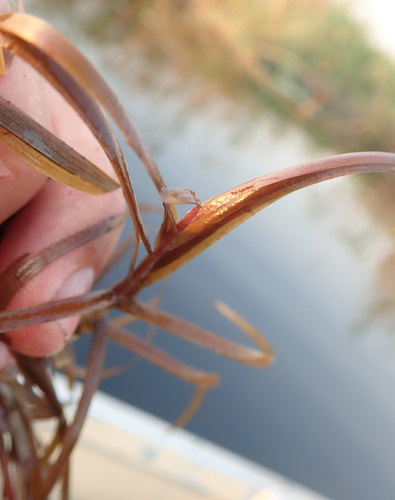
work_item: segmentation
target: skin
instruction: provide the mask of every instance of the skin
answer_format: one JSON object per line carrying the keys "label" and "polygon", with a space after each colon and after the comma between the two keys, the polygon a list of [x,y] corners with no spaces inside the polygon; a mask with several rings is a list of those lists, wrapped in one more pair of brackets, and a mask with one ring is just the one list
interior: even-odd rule
{"label": "skin", "polygon": [[[99,196],[79,192],[51,180],[0,144],[0,222],[2,226],[2,235],[0,241],[0,272],[7,268],[16,258],[26,253],[34,254],[61,239],[103,219],[124,211],[125,204],[120,190]],[[8,74],[0,77],[0,93],[68,144],[109,174],[113,176],[110,164],[90,131],[70,106],[27,64],[15,57]],[[121,229],[119,228],[71,252],[49,265],[16,294],[6,308],[13,309],[87,293],[114,251]],[[0,342],[0,370],[12,362],[12,350],[34,357],[45,357],[60,351],[76,329],[79,318],[68,318],[60,321],[14,331],[9,333],[11,349]],[[0,10],[4,6],[0,0]]]}

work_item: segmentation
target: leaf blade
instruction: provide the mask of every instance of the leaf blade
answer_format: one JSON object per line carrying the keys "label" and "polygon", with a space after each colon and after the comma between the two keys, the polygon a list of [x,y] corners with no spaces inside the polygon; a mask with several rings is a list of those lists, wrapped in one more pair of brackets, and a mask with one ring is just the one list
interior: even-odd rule
{"label": "leaf blade", "polygon": [[[18,329],[45,323],[77,315],[103,311],[114,307],[117,303],[117,299],[112,290],[104,289],[103,290],[91,292],[87,294],[62,300],[52,301],[47,303],[10,310],[0,311],[0,333],[9,332]],[[2,340],[7,341],[6,337],[2,337]]]}
{"label": "leaf blade", "polygon": [[250,348],[218,336],[202,328],[187,321],[137,301],[128,301],[120,306],[121,309],[132,314],[138,318],[148,323],[152,324],[186,340],[224,356],[237,361],[259,367],[265,367],[269,366],[270,362],[265,352]]}
{"label": "leaf blade", "polygon": [[175,376],[187,382],[208,388],[217,386],[219,382],[218,375],[199,370],[182,362],[167,354],[163,351],[144,340],[138,337],[131,332],[123,329],[114,327],[108,324],[108,335],[109,339],[131,350],[143,358]]}
{"label": "leaf blade", "polygon": [[[115,100],[113,108],[118,101],[115,96],[99,74],[71,43],[42,20],[22,13],[5,13],[0,15],[0,32],[1,44],[9,51],[18,55],[35,68],[49,83],[55,87],[76,111],[88,126],[102,147],[110,161],[118,177],[134,223],[137,242],[142,241],[148,253],[151,254],[151,247],[145,231],[125,162],[117,140],[97,100],[95,89],[101,85],[107,90],[107,94],[101,97]],[[86,73],[89,78],[83,78]]]}
{"label": "leaf blade", "polygon": [[[83,88],[99,101],[119,127],[130,145],[142,161],[155,184],[158,190],[165,186],[162,176],[148,148],[137,129],[130,119],[107,83],[83,55],[65,38],[53,28],[42,20],[24,13],[5,13],[0,16],[0,32],[7,37],[4,47],[13,50],[17,41],[25,44],[34,46],[36,50],[40,51],[41,55],[54,61],[76,81]],[[29,54],[17,53],[23,57]],[[29,56],[30,63],[34,63]]]}
{"label": "leaf blade", "polygon": [[125,212],[118,215],[109,217],[95,224],[89,226],[51,245],[35,255],[30,257],[26,255],[21,256],[4,271],[0,276],[0,310],[5,308],[13,296],[31,279],[52,262],[71,251],[98,237],[103,235],[121,225],[125,219]]}
{"label": "leaf blade", "polygon": [[121,186],[104,172],[84,157],[78,153],[7,100],[0,96],[0,142],[20,156],[47,176],[72,188],[92,194],[102,194],[116,189]]}
{"label": "leaf blade", "polygon": [[[149,271],[146,277],[137,285],[138,290],[165,277],[195,257],[207,248],[255,214],[270,204],[295,191],[326,180],[346,175],[358,173],[383,172],[395,172],[395,153],[366,152],[364,153],[353,153],[334,156],[298,165],[270,174],[265,175],[236,187],[203,203],[201,208],[196,206],[182,218],[178,224],[179,235],[170,248]],[[146,264],[143,260],[141,267]]]}

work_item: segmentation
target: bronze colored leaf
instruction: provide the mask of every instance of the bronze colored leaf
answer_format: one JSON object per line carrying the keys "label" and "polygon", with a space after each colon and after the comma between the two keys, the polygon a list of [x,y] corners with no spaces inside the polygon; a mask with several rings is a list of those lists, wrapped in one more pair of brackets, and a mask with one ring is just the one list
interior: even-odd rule
{"label": "bronze colored leaf", "polygon": [[49,264],[64,255],[76,248],[114,229],[124,222],[125,218],[125,213],[105,219],[65,238],[48,247],[29,259],[26,255],[19,258],[6,269],[0,276],[0,309],[4,309],[15,294],[32,278]]}
{"label": "bronze colored leaf", "polygon": [[[112,91],[98,73],[70,42],[43,21],[32,16],[18,12],[0,14],[0,34],[2,45],[5,49],[21,57],[34,67],[37,71],[53,85],[77,112],[91,130],[99,142],[110,161],[117,175],[132,217],[136,234],[136,242],[142,241],[148,253],[151,253],[151,247],[145,232],[140,213],[121,150],[113,132],[100,106],[100,101],[110,114],[117,116],[121,114],[126,122],[127,117]],[[142,157],[146,159],[142,145],[139,150]],[[135,140],[137,148],[139,135],[136,130]]]}
{"label": "bronze colored leaf", "polygon": [[[107,111],[124,135],[130,145],[144,164],[158,190],[165,186],[163,179],[148,148],[138,131],[125,112],[112,90],[101,76],[84,56],[65,38],[52,27],[40,19],[23,13],[5,13],[0,16],[0,31],[4,38],[3,46],[7,49],[20,55],[48,78],[57,87],[61,82],[55,82],[60,67],[67,74],[70,81],[74,81],[94,98],[98,100]],[[71,88],[69,96],[75,91]],[[48,68],[43,67],[48,64]]]}
{"label": "bronze colored leaf", "polygon": [[[91,292],[85,295],[80,296],[17,309],[0,312],[0,333],[7,332],[21,328],[45,323],[59,319],[65,318],[82,314],[104,311],[113,307],[117,304],[117,299],[112,290],[104,289],[103,290]],[[3,336],[2,340],[7,341]]]}
{"label": "bronze colored leaf", "polygon": [[269,366],[273,363],[274,359],[274,353],[269,343],[259,331],[255,328],[244,318],[238,314],[232,309],[223,302],[218,300],[215,304],[216,308],[228,319],[232,322],[245,333],[261,348],[267,359],[267,366]]}
{"label": "bronze colored leaf", "polygon": [[184,339],[224,356],[240,362],[260,367],[266,367],[269,363],[266,353],[243,346],[218,336],[204,329],[182,319],[136,301],[130,301],[121,306],[122,309],[131,313],[138,318],[148,323],[152,324]]}
{"label": "bronze colored leaf", "polygon": [[[27,61],[51,83],[74,108],[90,128],[102,146],[116,171],[138,235],[137,242],[141,239],[148,252],[152,252],[145,233],[124,159],[114,135],[100,107],[99,102],[107,110],[145,166],[159,192],[165,185],[163,179],[148,148],[137,130],[128,117],[111,89],[89,62],[69,41],[40,19],[21,13],[6,13],[0,15],[0,32],[3,45],[7,50],[18,55]],[[166,218],[174,221],[172,211],[166,206]]]}
{"label": "bronze colored leaf", "polygon": [[196,413],[199,409],[202,403],[207,391],[207,387],[201,386],[197,386],[194,394],[191,400],[188,405],[182,413],[173,424],[172,427],[177,428],[181,428],[186,426],[186,425]]}
{"label": "bronze colored leaf", "polygon": [[[251,180],[203,203],[201,207],[195,207],[180,220],[177,226],[180,234],[174,241],[169,251],[164,252],[162,256],[149,272],[146,277],[137,285],[138,290],[168,275],[195,257],[211,245],[262,209],[279,199],[299,189],[333,178],[356,173],[386,172],[395,170],[395,154],[378,152],[364,152],[347,154],[334,156],[298,165]],[[141,269],[148,264],[144,260],[141,264]],[[137,268],[136,275],[140,272]]]}
{"label": "bronze colored leaf", "polygon": [[151,362],[157,366],[185,381],[202,386],[207,388],[217,386],[219,382],[218,376],[214,374],[202,371],[187,365],[170,356],[148,342],[138,337],[129,331],[114,327],[108,324],[108,338],[121,345],[131,350],[143,358]]}
{"label": "bronze colored leaf", "polygon": [[6,64],[5,60],[3,47],[0,44],[0,75],[6,75],[7,73]]}
{"label": "bronze colored leaf", "polygon": [[27,161],[36,168],[53,179],[75,189],[94,194],[101,194],[119,188],[119,184],[88,160],[78,153],[7,100],[0,96],[0,141],[6,146]]}

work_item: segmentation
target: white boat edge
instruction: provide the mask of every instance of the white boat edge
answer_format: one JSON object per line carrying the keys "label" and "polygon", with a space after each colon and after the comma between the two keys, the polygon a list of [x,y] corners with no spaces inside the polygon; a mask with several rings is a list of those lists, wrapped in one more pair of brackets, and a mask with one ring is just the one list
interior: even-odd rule
{"label": "white boat edge", "polygon": [[[236,493],[237,488],[230,486],[235,495],[231,497],[242,500],[330,500],[325,497],[266,468],[182,429],[173,430],[165,421],[103,393],[98,391],[93,398],[89,412],[89,421],[110,426],[125,434],[139,438],[138,446],[141,457],[138,465],[141,469],[141,463],[150,465],[152,471],[167,475],[167,480],[180,483],[187,481],[189,485],[195,482],[193,488],[198,491],[208,491],[210,486],[198,484],[207,477],[198,473],[195,479],[193,471],[207,470],[226,480],[227,478],[234,486],[237,482],[244,487],[240,489],[240,497]],[[56,374],[55,383],[60,400],[69,402],[70,396],[66,377]],[[184,468],[179,466],[169,469],[169,457],[180,457],[189,463],[187,479]],[[77,383],[73,393],[73,402],[69,406],[70,411],[74,411],[82,385]],[[167,456],[165,469],[157,457]],[[215,480],[217,484],[227,484]],[[206,498],[218,498],[214,495]],[[230,498],[224,493],[223,498]],[[155,468],[155,463],[160,465]]]}

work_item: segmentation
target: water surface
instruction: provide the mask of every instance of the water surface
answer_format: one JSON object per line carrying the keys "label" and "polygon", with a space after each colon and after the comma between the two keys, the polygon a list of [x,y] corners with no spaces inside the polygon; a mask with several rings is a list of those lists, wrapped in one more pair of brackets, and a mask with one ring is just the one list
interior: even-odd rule
{"label": "water surface", "polygon": [[[382,230],[356,196],[352,180],[340,179],[295,193],[266,209],[176,273],[167,284],[160,307],[228,338],[243,342],[243,335],[216,312],[213,303],[220,298],[247,318],[265,334],[276,351],[277,360],[270,370],[262,371],[227,360],[159,331],[154,343],[192,365],[222,374],[222,387],[210,392],[188,429],[330,497],[339,500],[393,499],[395,495],[395,400],[395,349],[390,333],[380,324],[367,322],[369,307],[374,300],[378,264],[391,249],[391,235]],[[106,74],[151,147],[168,185],[190,187],[204,200],[260,175],[329,154],[313,145],[300,129],[280,127],[267,113],[241,133],[236,114],[226,123],[220,117],[221,101],[202,110],[185,111],[189,107],[182,90],[164,99],[154,89],[146,90],[121,83],[115,72]],[[180,414],[192,393],[192,388],[143,361],[131,371],[119,377],[103,381],[102,390],[172,422]],[[144,171],[131,152],[126,155],[140,202],[157,202],[157,197]],[[116,346],[111,346],[108,363],[112,365],[129,359],[129,354]],[[94,53],[94,47],[84,42],[84,48],[99,65],[100,55]],[[118,279],[125,272],[118,268],[111,280]],[[87,347],[82,342],[79,354],[82,358]],[[151,217],[150,224],[159,224],[159,220]],[[142,333],[145,325],[135,325]]]}

